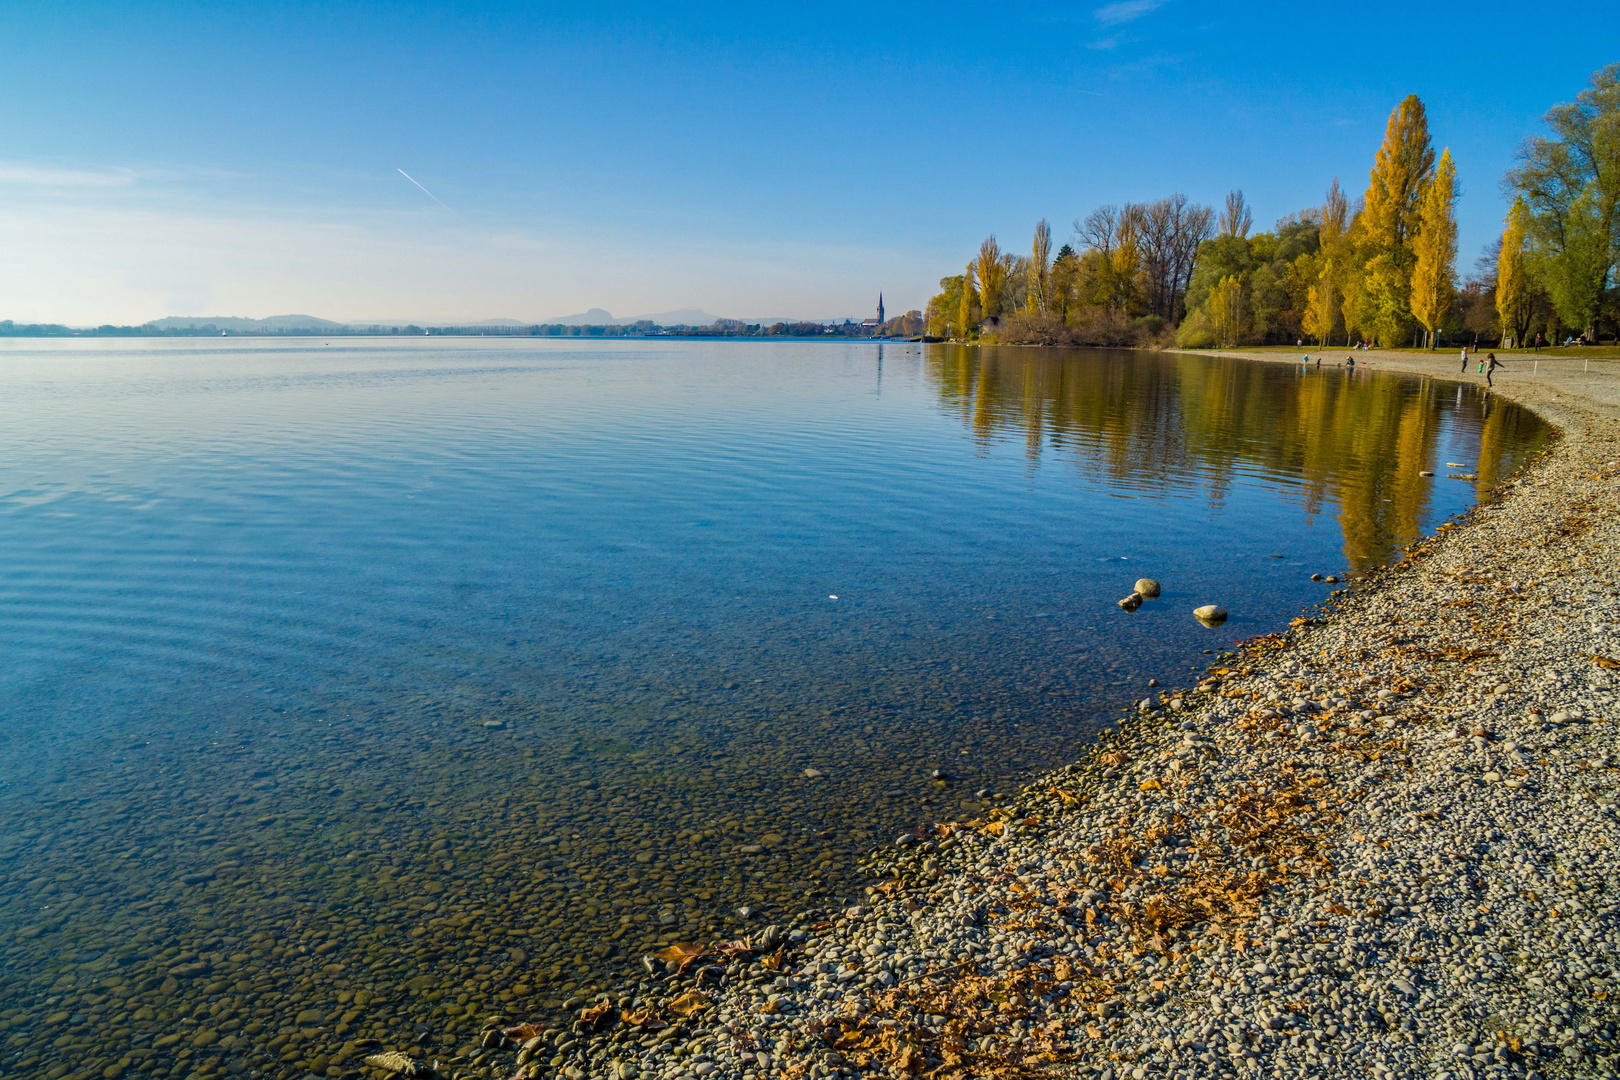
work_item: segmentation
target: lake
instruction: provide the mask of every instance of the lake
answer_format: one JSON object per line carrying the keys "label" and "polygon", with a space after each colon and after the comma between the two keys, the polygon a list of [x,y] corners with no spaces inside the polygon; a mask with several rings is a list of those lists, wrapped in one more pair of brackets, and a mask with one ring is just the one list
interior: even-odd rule
{"label": "lake", "polygon": [[[1519,466],[1550,436],[1534,415],[1470,388],[1372,372],[1145,353],[834,342],[341,338],[0,341],[0,857],[0,1016],[30,1037],[6,1059],[43,1076],[54,1062],[179,1061],[206,1074],[239,1063],[321,1071],[355,1038],[457,1040],[488,1015],[540,1016],[628,971],[657,943],[725,937],[861,893],[856,858],[920,823],[970,818],[1034,772],[1069,761],[1154,680],[1182,686],[1223,647],[1282,627],[1334,587],[1309,578],[1380,565]],[[1115,605],[1145,575],[1165,590],[1132,614]],[[1211,601],[1233,612],[1224,628],[1204,629],[1189,611]]]}

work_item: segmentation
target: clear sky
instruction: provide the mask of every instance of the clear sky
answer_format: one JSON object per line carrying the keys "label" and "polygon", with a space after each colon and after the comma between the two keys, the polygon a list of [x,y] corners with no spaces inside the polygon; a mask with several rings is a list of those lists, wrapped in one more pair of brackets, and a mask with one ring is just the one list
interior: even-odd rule
{"label": "clear sky", "polygon": [[536,319],[601,307],[623,316],[694,306],[724,316],[864,317],[882,289],[890,313],[923,306],[941,276],[960,269],[988,233],[1019,251],[1042,216],[1062,241],[1095,205],[1181,192],[1217,204],[1231,186],[1246,190],[1261,225],[1319,200],[1333,176],[1359,195],[1390,109],[1410,91],[1425,100],[1436,145],[1452,147],[1462,186],[1460,271],[1467,272],[1505,213],[1497,182],[1548,106],[1574,97],[1597,67],[1620,59],[1620,5],[1574,1],[1551,10],[1504,3],[1261,4],[1134,0],[1111,4],[533,5],[61,3],[0,5],[0,318],[96,324],[195,314],[461,321],[493,317]]}

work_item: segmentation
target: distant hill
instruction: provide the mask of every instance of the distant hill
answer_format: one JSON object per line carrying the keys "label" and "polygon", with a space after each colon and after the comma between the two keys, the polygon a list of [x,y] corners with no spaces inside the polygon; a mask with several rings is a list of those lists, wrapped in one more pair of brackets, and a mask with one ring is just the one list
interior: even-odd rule
{"label": "distant hill", "polygon": [[660,326],[708,326],[717,321],[717,317],[697,309],[684,309],[630,317],[616,318],[609,311],[599,308],[593,308],[583,313],[541,319],[540,323],[548,325],[631,325],[638,322],[648,321]]}
{"label": "distant hill", "polygon": [[306,315],[291,314],[275,316],[262,319],[217,316],[205,317],[168,317],[150,322],[144,325],[160,330],[197,329],[212,325],[219,330],[245,332],[282,331],[297,329],[343,329],[346,324]]}
{"label": "distant hill", "polygon": [[[143,327],[155,331],[200,330],[211,326],[217,330],[240,333],[281,333],[300,330],[327,331],[364,331],[375,326],[394,328],[413,324],[468,327],[521,328],[539,324],[577,326],[630,326],[644,321],[662,327],[708,327],[719,321],[719,317],[698,309],[683,309],[626,317],[616,317],[606,309],[592,308],[586,312],[537,320],[497,318],[457,323],[442,323],[423,320],[368,320],[343,323],[302,314],[279,315],[260,319],[226,316],[172,316],[147,322]],[[741,319],[736,321],[767,326],[780,322],[819,321],[779,317]]]}

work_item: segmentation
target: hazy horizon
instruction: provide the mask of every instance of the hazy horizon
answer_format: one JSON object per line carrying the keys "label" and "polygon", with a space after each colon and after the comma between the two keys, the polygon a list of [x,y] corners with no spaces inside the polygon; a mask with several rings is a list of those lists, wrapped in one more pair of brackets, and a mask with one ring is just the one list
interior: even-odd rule
{"label": "hazy horizon", "polygon": [[1021,4],[987,19],[979,9],[828,6],[816,17],[706,5],[680,14],[634,5],[583,13],[564,8],[455,5],[428,10],[229,6],[183,11],[145,4],[20,6],[0,15],[0,28],[17,47],[0,76],[16,107],[0,119],[0,320],[93,325],[230,311],[317,313],[336,322],[371,322],[385,310],[437,325],[500,318],[541,321],[562,312],[832,312],[864,318],[881,290],[891,314],[923,307],[940,277],[960,270],[988,233],[1021,252],[1037,219],[1051,220],[1059,243],[1094,206],[1183,192],[1205,204],[1243,187],[1260,228],[1319,199],[1333,177],[1359,196],[1390,109],[1408,92],[1424,99],[1436,147],[1451,147],[1461,178],[1459,272],[1467,274],[1506,212],[1497,181],[1550,105],[1572,99],[1611,56],[1616,9],[1585,3],[1561,16],[1584,31],[1555,49],[1521,50],[1497,67],[1507,6],[1372,7],[1358,12],[1354,47],[1323,59],[1347,29],[1341,11],[1257,5],[1206,12],[1172,0],[1134,0],[1066,11]]}

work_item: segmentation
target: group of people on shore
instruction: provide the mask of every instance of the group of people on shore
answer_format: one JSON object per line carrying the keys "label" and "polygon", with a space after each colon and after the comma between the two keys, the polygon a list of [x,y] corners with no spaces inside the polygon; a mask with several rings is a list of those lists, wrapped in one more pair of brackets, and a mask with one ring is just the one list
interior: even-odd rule
{"label": "group of people on shore", "polygon": [[[1477,360],[1479,374],[1485,375],[1487,386],[1493,386],[1492,376],[1496,368],[1506,366],[1496,358],[1495,353],[1491,351],[1483,360]],[[1461,372],[1466,374],[1470,361],[1470,349],[1465,345],[1461,351]],[[1353,370],[1357,364],[1354,356],[1350,354],[1340,366]],[[1313,363],[1311,358],[1307,353],[1302,360],[1302,366],[1308,368]],[[1314,363],[1316,368],[1320,369],[1322,365],[1322,357],[1318,355]],[[1477,357],[1477,348],[1474,355]]]}

